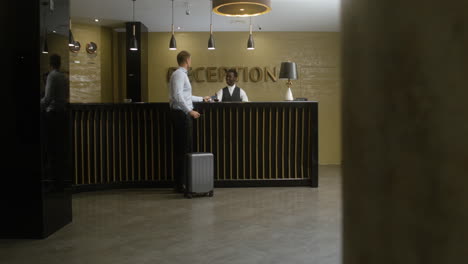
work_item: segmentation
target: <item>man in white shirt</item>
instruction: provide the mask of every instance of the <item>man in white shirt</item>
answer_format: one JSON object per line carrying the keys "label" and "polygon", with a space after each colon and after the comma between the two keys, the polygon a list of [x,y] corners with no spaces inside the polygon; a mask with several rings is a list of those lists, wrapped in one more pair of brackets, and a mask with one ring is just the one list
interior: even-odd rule
{"label": "man in white shirt", "polygon": [[224,88],[218,91],[216,94],[218,100],[224,102],[248,102],[248,98],[244,90],[239,87],[235,86],[238,79],[238,74],[236,70],[234,69],[229,69],[226,73],[226,79],[227,87]]}
{"label": "man in white shirt", "polygon": [[69,115],[68,111],[69,99],[69,81],[66,75],[60,71],[61,63],[61,57],[57,54],[52,54],[49,58],[50,71],[47,77],[45,89],[45,95],[41,100],[42,115],[41,126],[41,142],[43,142],[43,163],[45,171],[44,177],[48,180],[56,180],[54,186],[61,185],[66,178],[68,167],[68,143],[71,133],[69,130]]}
{"label": "man in white shirt", "polygon": [[191,65],[191,55],[186,51],[181,51],[177,56],[177,60],[179,67],[171,76],[169,87],[169,99],[171,118],[174,130],[174,146],[176,163],[175,167],[175,190],[179,192],[184,192],[186,179],[184,174],[186,166],[184,160],[185,154],[193,152],[193,119],[196,119],[200,117],[200,113],[194,110],[193,102],[198,102],[207,101],[211,98],[208,96],[204,97],[192,96],[192,88],[188,76],[188,70]]}

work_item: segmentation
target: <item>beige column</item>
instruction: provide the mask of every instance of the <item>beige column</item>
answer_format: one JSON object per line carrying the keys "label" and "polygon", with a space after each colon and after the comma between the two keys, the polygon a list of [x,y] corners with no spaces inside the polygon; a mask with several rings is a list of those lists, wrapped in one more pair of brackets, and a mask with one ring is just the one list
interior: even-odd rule
{"label": "beige column", "polygon": [[468,263],[468,0],[342,0],[343,78],[343,183],[344,219],[343,264],[445,264]]}

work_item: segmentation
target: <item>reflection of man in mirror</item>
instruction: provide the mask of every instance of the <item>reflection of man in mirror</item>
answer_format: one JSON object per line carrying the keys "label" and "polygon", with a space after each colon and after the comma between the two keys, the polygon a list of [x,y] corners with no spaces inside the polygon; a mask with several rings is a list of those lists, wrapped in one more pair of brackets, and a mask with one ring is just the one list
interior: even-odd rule
{"label": "reflection of man in mirror", "polygon": [[65,75],[60,72],[61,61],[61,57],[56,54],[52,54],[49,59],[50,70],[46,80],[45,92],[45,96],[42,98],[41,103],[42,108],[47,112],[58,111],[64,111],[68,103],[69,99],[69,88],[68,81]]}
{"label": "reflection of man in mirror", "polygon": [[67,175],[68,168],[69,144],[69,120],[67,111],[69,99],[69,83],[68,79],[64,73],[60,72],[61,58],[58,54],[52,54],[49,59],[50,70],[46,80],[45,89],[45,95],[41,100],[41,107],[43,111],[42,120],[42,135],[43,149],[44,153],[43,158],[44,171],[45,173],[44,177],[51,180],[56,180],[58,184],[63,182],[63,177]]}

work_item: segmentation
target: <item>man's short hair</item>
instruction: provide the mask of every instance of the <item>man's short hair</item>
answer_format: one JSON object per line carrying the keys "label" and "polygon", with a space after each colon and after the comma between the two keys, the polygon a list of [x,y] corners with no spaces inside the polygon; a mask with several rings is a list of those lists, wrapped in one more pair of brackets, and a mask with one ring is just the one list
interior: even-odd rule
{"label": "man's short hair", "polygon": [[177,59],[178,65],[182,65],[183,63],[187,62],[187,59],[191,57],[191,54],[188,52],[184,50],[184,51],[179,52],[177,56]]}
{"label": "man's short hair", "polygon": [[230,70],[229,68],[226,72],[226,74],[231,73],[233,73],[236,78],[238,77],[238,73],[236,69],[232,68]]}
{"label": "man's short hair", "polygon": [[49,64],[52,68],[57,69],[59,69],[61,65],[61,59],[60,55],[56,54],[52,54],[49,58]]}

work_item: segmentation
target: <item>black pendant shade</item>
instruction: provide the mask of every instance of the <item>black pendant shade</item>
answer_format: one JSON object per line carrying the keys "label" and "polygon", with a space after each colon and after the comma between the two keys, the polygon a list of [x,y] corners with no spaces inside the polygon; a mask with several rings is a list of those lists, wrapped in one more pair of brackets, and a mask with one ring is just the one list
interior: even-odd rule
{"label": "black pendant shade", "polygon": [[247,45],[247,49],[250,50],[254,50],[255,48],[253,36],[254,35],[250,34],[248,40]]}
{"label": "black pendant shade", "polygon": [[44,54],[48,54],[48,47],[47,36],[45,36],[44,39],[44,41],[42,53]]}
{"label": "black pendant shade", "polygon": [[75,42],[71,29],[69,31],[69,47],[73,47],[75,46]]}
{"label": "black pendant shade", "polygon": [[135,51],[139,50],[138,49],[138,42],[135,36],[133,36],[133,38],[131,40],[130,46],[130,50]]}
{"label": "black pendant shade", "polygon": [[169,47],[170,50],[176,50],[177,48],[176,40],[174,34],[172,34],[172,36],[170,40]]}
{"label": "black pendant shade", "polygon": [[215,48],[215,41],[213,35],[214,34],[210,34],[210,37],[208,43],[208,49],[210,50],[214,50]]}
{"label": "black pendant shade", "polygon": [[174,34],[174,0],[172,0],[172,26],[171,24],[172,30],[172,34],[169,45],[169,50],[177,50],[177,46],[176,41]]}

